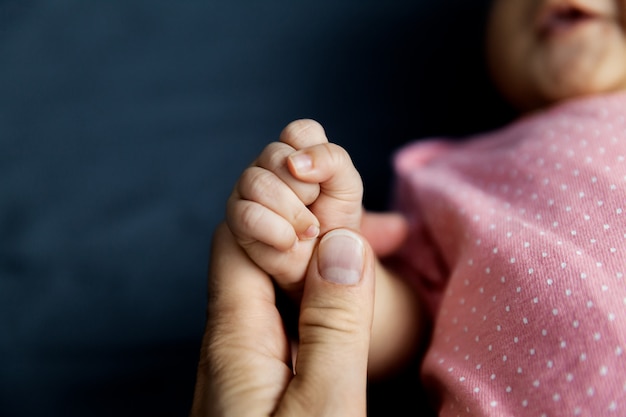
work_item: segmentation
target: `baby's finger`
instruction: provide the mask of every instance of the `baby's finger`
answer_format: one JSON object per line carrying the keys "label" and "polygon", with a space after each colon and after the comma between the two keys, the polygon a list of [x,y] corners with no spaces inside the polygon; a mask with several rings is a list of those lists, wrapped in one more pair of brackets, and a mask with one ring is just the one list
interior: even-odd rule
{"label": "baby's finger", "polygon": [[309,239],[317,237],[319,230],[319,224],[317,219],[287,184],[272,172],[256,166],[252,166],[244,171],[237,185],[236,191],[241,199],[252,201],[265,207],[285,219],[293,228],[296,236],[302,239]]}
{"label": "baby's finger", "polygon": [[259,203],[254,201],[236,198],[232,198],[228,200],[227,219],[227,223],[233,234],[244,248],[256,242],[260,242],[273,247],[281,251],[286,251],[293,247],[298,239],[295,231],[292,225],[283,217]]}
{"label": "baby's finger", "polygon": [[306,119],[293,121],[282,130],[280,137],[280,142],[275,142],[268,145],[258,157],[254,165],[264,168],[272,172],[292,189],[305,206],[312,204],[318,197],[320,192],[319,184],[314,182],[304,182],[294,177],[287,167],[287,161],[289,156],[295,151],[303,148],[328,142],[324,129],[318,122]]}
{"label": "baby's finger", "polygon": [[319,195],[320,189],[319,184],[303,182],[293,176],[289,170],[287,164],[288,157],[296,151],[291,145],[280,142],[274,142],[267,146],[255,161],[254,165],[265,169],[272,172],[292,190],[302,203],[306,206],[314,202]]}
{"label": "baby's finger", "polygon": [[289,145],[297,150],[324,143],[329,143],[324,129],[321,124],[316,121],[308,119],[300,119],[292,122],[285,127],[281,133],[280,137],[280,141]]}
{"label": "baby's finger", "polygon": [[309,208],[317,217],[319,221],[324,227],[321,233],[340,227],[348,227],[359,230],[362,212],[363,187],[361,178],[346,150],[336,144],[328,143],[323,143],[302,149],[291,154],[288,159],[289,170],[295,177],[302,181],[320,184],[320,194],[318,198]]}

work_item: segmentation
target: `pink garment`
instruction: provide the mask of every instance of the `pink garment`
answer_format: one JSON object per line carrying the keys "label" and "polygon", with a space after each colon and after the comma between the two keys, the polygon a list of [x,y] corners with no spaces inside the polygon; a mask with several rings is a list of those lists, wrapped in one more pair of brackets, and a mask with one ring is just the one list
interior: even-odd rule
{"label": "pink garment", "polygon": [[538,114],[530,115],[503,129],[471,138],[464,143],[428,142],[409,145],[396,156],[398,177],[397,205],[410,219],[412,230],[410,241],[401,254],[406,272],[414,278],[433,320],[432,339],[423,361],[422,379],[435,398],[440,416],[594,416],[626,416],[626,219],[626,93],[570,101]]}

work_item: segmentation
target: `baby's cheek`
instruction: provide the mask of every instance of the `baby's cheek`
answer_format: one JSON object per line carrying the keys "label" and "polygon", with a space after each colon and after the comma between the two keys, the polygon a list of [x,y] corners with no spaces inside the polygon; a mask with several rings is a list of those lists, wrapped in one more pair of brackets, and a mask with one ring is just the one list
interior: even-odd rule
{"label": "baby's cheek", "polygon": [[604,57],[603,66],[599,69],[596,82],[595,89],[592,93],[598,93],[614,91],[620,91],[626,89],[626,33],[620,30],[615,43],[615,47],[608,51]]}

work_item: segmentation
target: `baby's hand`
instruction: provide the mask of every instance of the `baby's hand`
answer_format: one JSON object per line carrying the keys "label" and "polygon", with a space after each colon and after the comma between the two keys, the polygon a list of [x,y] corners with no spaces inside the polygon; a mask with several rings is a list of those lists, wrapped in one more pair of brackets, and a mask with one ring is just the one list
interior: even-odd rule
{"label": "baby's hand", "polygon": [[339,146],[328,142],[323,129],[318,123],[310,120],[300,120],[291,123],[281,132],[280,141],[267,146],[251,166],[244,171],[230,197],[227,206],[227,223],[237,240],[254,262],[275,279],[279,285],[288,291],[297,291],[301,285],[318,237],[335,228],[342,227],[359,230],[361,221],[363,188],[361,179],[346,151]]}

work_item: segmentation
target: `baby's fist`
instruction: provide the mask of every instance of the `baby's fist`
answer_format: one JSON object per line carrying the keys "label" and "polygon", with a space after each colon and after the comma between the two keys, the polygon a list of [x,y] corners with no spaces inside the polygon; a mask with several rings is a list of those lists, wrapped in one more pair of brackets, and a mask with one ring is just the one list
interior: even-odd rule
{"label": "baby's fist", "polygon": [[[348,228],[359,230],[362,212],[362,205],[363,187],[361,178],[344,148],[327,141],[322,127],[316,122],[309,120],[300,120],[288,125],[281,135],[281,141],[291,145],[297,151],[288,156],[288,167],[293,177],[302,182],[319,185],[319,191],[315,200],[307,204],[309,209],[318,219],[322,235],[336,228]],[[316,144],[312,136],[326,139]]]}
{"label": "baby's fist", "polygon": [[318,123],[310,120],[298,120],[288,125],[281,134],[280,141],[267,146],[252,165],[245,170],[229,200],[227,212],[227,221],[238,242],[258,265],[275,278],[279,285],[288,290],[300,286],[318,237],[333,229],[341,227],[358,230],[361,222],[363,188],[361,179],[346,151],[338,145],[328,143],[324,130]]}

